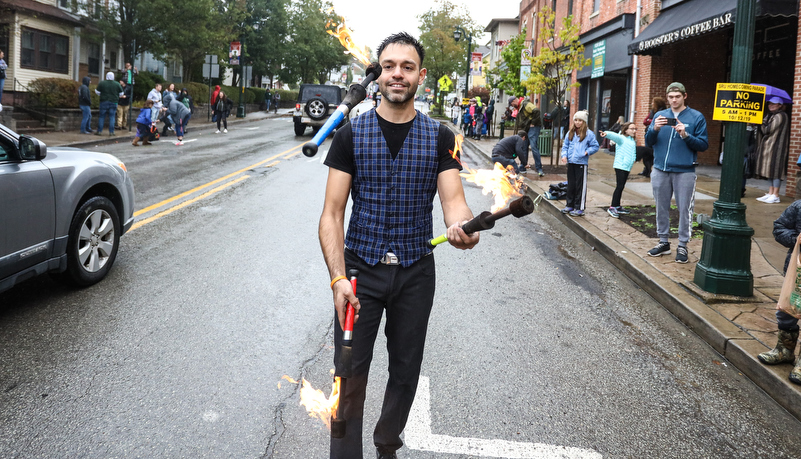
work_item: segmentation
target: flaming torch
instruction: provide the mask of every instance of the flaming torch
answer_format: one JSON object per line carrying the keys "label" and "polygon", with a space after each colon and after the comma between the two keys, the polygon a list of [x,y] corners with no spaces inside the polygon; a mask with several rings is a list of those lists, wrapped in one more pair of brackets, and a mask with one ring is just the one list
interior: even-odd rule
{"label": "flaming torch", "polygon": [[[522,194],[522,190],[525,185],[520,177],[514,174],[511,167],[505,168],[497,162],[492,170],[474,170],[467,167],[467,172],[459,174],[467,180],[482,186],[484,195],[492,193],[496,201],[490,211],[485,211],[463,225],[462,229],[468,234],[493,228],[496,220],[511,215],[520,218],[533,212],[535,208],[534,201],[530,198]],[[428,246],[432,249],[438,245],[447,241],[447,236],[444,234],[429,241]],[[458,155],[463,137],[459,134],[455,140],[455,146],[451,153],[454,158],[458,160]],[[509,200],[515,197],[519,198],[511,202],[508,207],[504,208]]]}
{"label": "flaming torch", "polygon": [[[337,127],[353,108],[364,100],[367,94],[366,89],[369,84],[381,75],[381,67],[376,63],[370,63],[366,51],[354,43],[350,31],[343,21],[334,31],[328,30],[328,33],[338,38],[340,42],[347,50],[346,52],[351,54],[366,66],[365,76],[361,83],[355,83],[351,85],[344,100],[324,125],[320,128],[311,141],[307,142],[302,148],[303,154],[309,158],[315,156],[319,147],[332,131]],[[328,27],[333,25],[329,22]]]}

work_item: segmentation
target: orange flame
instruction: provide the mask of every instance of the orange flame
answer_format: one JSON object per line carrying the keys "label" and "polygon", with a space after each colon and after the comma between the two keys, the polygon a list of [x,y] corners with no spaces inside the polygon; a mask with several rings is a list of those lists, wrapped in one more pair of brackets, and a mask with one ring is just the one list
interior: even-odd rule
{"label": "orange flame", "polygon": [[350,53],[354,57],[361,63],[366,66],[370,65],[369,53],[366,48],[361,47],[354,42],[351,31],[346,25],[343,18],[341,23],[337,25],[334,21],[329,20],[325,27],[331,27],[336,26],[336,30],[326,30],[329,34],[337,38],[346,49],[346,53]]}
{"label": "orange flame", "polygon": [[[335,418],[339,402],[339,396],[340,378],[336,376],[332,387],[332,391],[330,396],[326,397],[322,391],[314,388],[306,379],[302,379],[302,383],[300,391],[300,405],[305,407],[310,417],[321,420],[330,431],[330,418]],[[285,374],[282,379],[286,380],[293,384],[299,383]]]}
{"label": "orange flame", "polygon": [[486,195],[492,193],[494,197],[494,204],[491,209],[491,212],[495,212],[504,208],[511,199],[522,196],[522,188],[524,185],[522,178],[516,175],[512,166],[505,167],[498,163],[494,163],[494,169],[490,170],[483,169],[475,170],[467,168],[467,172],[459,174],[467,180],[483,187],[483,194]]}
{"label": "orange flame", "polygon": [[455,138],[455,143],[454,148],[453,150],[449,150],[449,152],[454,159],[461,165],[462,163],[458,154],[461,150],[461,145],[463,141],[463,136],[459,133]]}

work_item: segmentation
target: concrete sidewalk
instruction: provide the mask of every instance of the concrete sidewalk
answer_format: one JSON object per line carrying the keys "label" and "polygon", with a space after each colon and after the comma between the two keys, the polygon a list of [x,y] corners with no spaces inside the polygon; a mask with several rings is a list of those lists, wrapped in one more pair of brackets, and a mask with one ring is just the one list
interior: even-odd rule
{"label": "concrete sidewalk", "polygon": [[[690,262],[686,264],[675,263],[675,248],[670,256],[650,257],[645,253],[659,242],[657,238],[649,238],[622,221],[607,214],[615,184],[612,154],[602,150],[590,157],[587,207],[584,217],[570,217],[560,213],[565,201],[540,200],[537,211],[551,213],[629,277],[797,418],[801,420],[801,387],[790,383],[788,377],[793,365],[766,366],[757,361],[757,355],[775,345],[777,329],[775,311],[783,280],[782,271],[787,250],[772,237],[773,222],[793,200],[784,196],[780,204],[764,204],[755,200],[767,192],[767,181],[748,181],[746,195],[742,200],[747,206],[746,214],[747,224],[755,230],[751,251],[751,269],[754,279],[754,296],[738,297],[706,293],[693,283],[695,269],[702,247],[702,239],[692,239],[688,245]],[[697,214],[711,215],[720,187],[720,167],[699,167],[695,208]],[[642,169],[641,163],[635,163],[622,197],[622,206],[654,205],[649,178],[637,175]],[[554,158],[542,157],[545,177],[538,177],[535,171],[526,173],[525,180],[532,198],[547,191],[550,184],[566,180],[566,166],[556,167],[558,155]],[[476,153],[489,160],[497,139],[474,140],[466,138],[462,146],[469,153]],[[459,133],[453,125],[446,123],[454,132]]]}

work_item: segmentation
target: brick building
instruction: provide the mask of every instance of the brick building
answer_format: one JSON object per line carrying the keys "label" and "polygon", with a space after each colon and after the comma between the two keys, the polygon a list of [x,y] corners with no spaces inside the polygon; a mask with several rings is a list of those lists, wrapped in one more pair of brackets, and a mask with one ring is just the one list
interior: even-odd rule
{"label": "brick building", "polygon": [[[590,112],[590,126],[595,130],[612,125],[619,115],[641,126],[648,113],[653,96],[664,97],[667,85],[673,81],[680,81],[686,86],[688,94],[687,104],[707,117],[710,147],[697,158],[701,164],[716,164],[721,152],[725,150],[725,130],[724,123],[712,120],[716,84],[729,80],[734,25],[737,18],[737,0],[522,0],[520,4],[520,26],[536,24],[536,13],[546,6],[555,10],[558,24],[570,13],[580,25],[580,38],[585,47],[585,57],[593,59],[593,64],[573,74],[573,81],[582,84],[569,95],[572,110],[585,109]],[[794,100],[801,102],[801,42],[798,38],[799,24],[799,0],[758,0],[752,74],[752,82],[775,86],[791,92]],[[786,195],[796,197],[796,180],[799,169],[795,164],[801,150],[801,107],[795,104],[792,110],[791,146]],[[537,53],[538,45],[535,39],[532,43],[532,52]],[[639,129],[638,142],[643,143],[643,129]],[[528,37],[537,36],[535,29],[527,32]]]}

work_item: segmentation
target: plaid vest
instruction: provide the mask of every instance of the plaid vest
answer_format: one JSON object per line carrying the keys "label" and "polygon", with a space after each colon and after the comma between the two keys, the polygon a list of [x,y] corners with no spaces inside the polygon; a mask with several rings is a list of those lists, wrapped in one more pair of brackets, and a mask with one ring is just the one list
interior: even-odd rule
{"label": "plaid vest", "polygon": [[352,181],[352,192],[353,206],[345,244],[370,265],[375,265],[386,252],[391,251],[397,255],[401,264],[406,267],[431,252],[425,242],[432,238],[432,219],[433,199],[436,193],[438,160],[437,143],[439,124],[418,111],[412,126],[397,157],[393,160],[373,109],[351,121],[354,149],[355,175]]}

